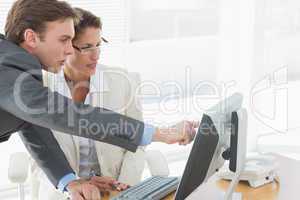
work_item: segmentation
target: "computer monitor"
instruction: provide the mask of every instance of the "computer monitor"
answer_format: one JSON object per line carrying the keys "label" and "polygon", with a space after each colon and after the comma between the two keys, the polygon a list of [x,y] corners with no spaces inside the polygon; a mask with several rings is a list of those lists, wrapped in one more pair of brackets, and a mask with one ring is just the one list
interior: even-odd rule
{"label": "computer monitor", "polygon": [[[198,187],[209,179],[218,169],[222,167],[225,161],[224,157],[230,160],[232,169],[236,169],[237,164],[238,151],[239,151],[237,143],[241,139],[238,139],[239,129],[239,123],[238,114],[241,107],[243,98],[241,94],[235,93],[207,111],[203,116],[192,148],[181,180],[176,192],[175,200],[183,200],[187,197]],[[223,154],[227,151],[227,157]],[[237,134],[232,137],[230,136],[233,134]],[[244,119],[240,119],[240,121],[244,121]],[[233,147],[230,152],[230,147]]]}

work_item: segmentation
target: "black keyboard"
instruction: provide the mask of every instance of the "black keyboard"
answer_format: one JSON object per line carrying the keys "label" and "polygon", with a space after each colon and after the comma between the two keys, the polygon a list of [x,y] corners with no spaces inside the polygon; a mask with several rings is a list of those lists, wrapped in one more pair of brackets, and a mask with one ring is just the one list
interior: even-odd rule
{"label": "black keyboard", "polygon": [[150,178],[149,178],[142,182],[136,185],[131,187],[123,192],[119,193],[118,196],[113,197],[112,200],[159,200],[163,198],[172,192],[176,190],[180,180],[178,177],[167,177],[155,176]]}

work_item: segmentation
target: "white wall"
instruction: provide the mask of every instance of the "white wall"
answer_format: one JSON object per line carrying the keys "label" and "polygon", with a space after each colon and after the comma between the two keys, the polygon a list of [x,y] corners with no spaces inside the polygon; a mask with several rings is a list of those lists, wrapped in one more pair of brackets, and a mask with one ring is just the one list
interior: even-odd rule
{"label": "white wall", "polygon": [[207,80],[216,81],[216,72],[218,44],[217,38],[213,36],[211,37],[207,37],[198,37],[182,39],[154,40],[150,41],[135,42],[129,43],[126,53],[125,51],[126,66],[129,70],[142,72],[141,73],[144,80],[152,80],[157,81],[174,80],[183,81],[186,67],[190,67],[193,81]]}

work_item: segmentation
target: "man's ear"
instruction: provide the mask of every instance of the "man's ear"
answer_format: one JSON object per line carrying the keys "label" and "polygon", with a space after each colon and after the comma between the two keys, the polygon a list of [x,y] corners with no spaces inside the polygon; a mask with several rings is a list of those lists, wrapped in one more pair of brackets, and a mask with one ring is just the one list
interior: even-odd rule
{"label": "man's ear", "polygon": [[39,40],[37,33],[31,29],[26,29],[24,32],[24,43],[26,43],[26,47],[27,46],[31,48],[36,48],[38,40]]}

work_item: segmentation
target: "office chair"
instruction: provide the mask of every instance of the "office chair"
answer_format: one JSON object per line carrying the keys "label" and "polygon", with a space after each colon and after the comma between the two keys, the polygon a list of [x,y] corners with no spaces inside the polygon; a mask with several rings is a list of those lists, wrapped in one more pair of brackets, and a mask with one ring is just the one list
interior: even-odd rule
{"label": "office chair", "polygon": [[10,155],[8,173],[8,177],[11,182],[14,183],[18,184],[19,198],[21,200],[25,200],[25,191],[24,184],[28,176],[29,164],[29,158],[27,154],[23,152],[17,152]]}

